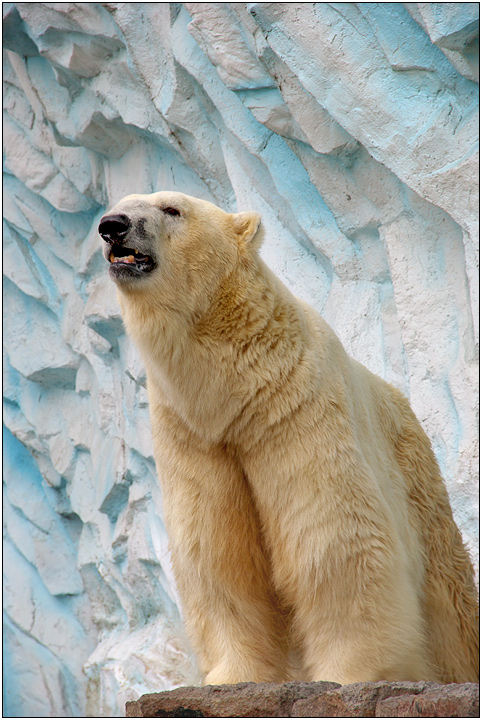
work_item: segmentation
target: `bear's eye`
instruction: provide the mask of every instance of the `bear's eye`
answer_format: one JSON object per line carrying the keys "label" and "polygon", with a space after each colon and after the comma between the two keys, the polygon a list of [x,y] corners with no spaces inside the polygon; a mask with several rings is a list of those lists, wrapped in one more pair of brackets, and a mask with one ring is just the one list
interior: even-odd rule
{"label": "bear's eye", "polygon": [[174,216],[179,216],[180,214],[179,210],[173,207],[164,207],[166,208],[162,208],[162,211],[167,214]]}

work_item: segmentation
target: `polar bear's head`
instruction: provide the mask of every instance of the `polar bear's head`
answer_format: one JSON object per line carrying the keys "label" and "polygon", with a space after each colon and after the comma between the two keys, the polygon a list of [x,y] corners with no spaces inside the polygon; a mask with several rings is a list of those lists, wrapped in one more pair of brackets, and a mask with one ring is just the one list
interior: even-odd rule
{"label": "polar bear's head", "polygon": [[232,271],[241,258],[253,253],[261,242],[260,216],[254,212],[227,213],[209,202],[176,192],[159,192],[146,195],[131,195],[124,198],[100,220],[99,232],[103,240],[104,256],[110,265],[109,274],[121,291],[129,293],[134,292],[153,291],[169,300],[181,294],[196,296],[211,289]]}

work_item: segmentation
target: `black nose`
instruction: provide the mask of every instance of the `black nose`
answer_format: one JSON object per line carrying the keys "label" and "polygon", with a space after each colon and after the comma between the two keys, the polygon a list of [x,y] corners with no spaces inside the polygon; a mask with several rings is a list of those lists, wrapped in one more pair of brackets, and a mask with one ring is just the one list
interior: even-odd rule
{"label": "black nose", "polygon": [[117,241],[122,239],[128,232],[130,225],[130,220],[126,215],[122,214],[112,215],[104,216],[100,221],[98,231],[104,240],[109,243],[114,243]]}

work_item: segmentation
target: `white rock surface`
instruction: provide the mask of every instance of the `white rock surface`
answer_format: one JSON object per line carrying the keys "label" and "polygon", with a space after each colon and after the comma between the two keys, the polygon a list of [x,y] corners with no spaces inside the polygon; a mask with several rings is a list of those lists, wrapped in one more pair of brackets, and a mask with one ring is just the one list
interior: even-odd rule
{"label": "white rock surface", "polygon": [[431,439],[448,485],[456,517],[475,560],[477,545],[477,296],[478,3],[38,3],[4,3],[4,328],[5,716],[122,716],[125,701],[144,693],[198,682],[199,675],[183,631],[162,518],[162,497],[155,478],[143,367],[123,330],[113,287],[106,277],[96,226],[104,210],[128,193],[173,189],[206,198],[229,210],[253,209],[262,213],[267,233],[262,256],[292,289],[326,316],[351,354],[406,393]]}

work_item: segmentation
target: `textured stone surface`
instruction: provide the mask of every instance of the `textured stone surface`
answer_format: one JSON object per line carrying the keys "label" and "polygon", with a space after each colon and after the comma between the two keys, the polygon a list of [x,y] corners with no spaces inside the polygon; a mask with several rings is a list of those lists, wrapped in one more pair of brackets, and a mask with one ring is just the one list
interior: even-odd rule
{"label": "textured stone surface", "polygon": [[208,686],[203,688],[185,687],[168,692],[148,694],[126,704],[126,717],[456,717],[479,717],[479,685],[471,683],[456,685],[440,685],[433,683],[385,682],[356,684],[341,686],[334,683],[293,683],[283,685],[243,683],[238,685]]}
{"label": "textured stone surface", "polygon": [[122,715],[125,702],[149,692],[198,683],[199,677],[183,628],[162,519],[162,497],[155,478],[143,367],[124,333],[112,285],[106,278],[96,228],[103,211],[128,193],[175,189],[210,200],[229,210],[253,209],[262,213],[266,229],[265,260],[292,290],[323,313],[353,356],[405,391],[430,437],[447,481],[456,517],[475,560],[477,545],[477,199],[478,7],[477,3],[25,3],[4,3],[4,342],[5,708],[7,715]]}
{"label": "textured stone surface", "polygon": [[289,717],[294,703],[299,700],[320,694],[324,690],[339,687],[336,683],[301,683],[293,682],[285,684],[265,683],[258,684],[246,683],[231,685],[180,688],[168,692],[147,694],[135,702],[126,703],[126,717],[177,717],[182,716],[215,717]]}
{"label": "textured stone surface", "polygon": [[376,707],[376,717],[461,717],[465,718],[480,717],[480,709],[479,686],[472,683],[464,683],[466,684],[441,686],[429,688],[421,694],[401,693],[399,697],[393,696],[378,701]]}

